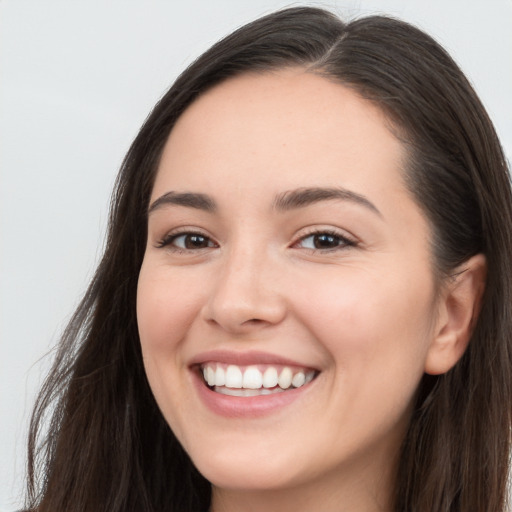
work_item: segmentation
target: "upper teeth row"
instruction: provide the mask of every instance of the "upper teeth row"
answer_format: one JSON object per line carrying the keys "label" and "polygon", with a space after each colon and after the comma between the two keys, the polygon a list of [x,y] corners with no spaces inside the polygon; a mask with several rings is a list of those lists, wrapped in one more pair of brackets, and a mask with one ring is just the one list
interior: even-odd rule
{"label": "upper teeth row", "polygon": [[244,370],[236,365],[228,365],[225,369],[219,364],[209,363],[202,368],[204,378],[209,386],[225,386],[229,388],[241,388],[250,389],[271,388],[278,386],[283,389],[287,389],[292,386],[296,388],[302,386],[313,379],[315,371],[310,370],[293,370],[289,367],[283,367],[279,373],[276,367],[271,366],[267,367],[262,373],[257,366],[248,366]]}

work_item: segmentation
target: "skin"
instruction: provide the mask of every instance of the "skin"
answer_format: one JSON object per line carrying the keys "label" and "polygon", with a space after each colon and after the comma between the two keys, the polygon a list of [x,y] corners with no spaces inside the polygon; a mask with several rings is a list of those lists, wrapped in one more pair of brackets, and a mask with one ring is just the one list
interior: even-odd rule
{"label": "skin", "polygon": [[[441,373],[453,366],[465,348],[482,281],[470,268],[465,284],[437,289],[432,270],[429,224],[403,182],[404,149],[391,132],[380,110],[347,88],[301,69],[288,69],[277,72],[236,77],[218,85],[193,103],[178,120],[165,146],[151,198],[151,204],[170,191],[206,194],[216,203],[215,211],[175,204],[158,203],[149,213],[147,247],[139,279],[137,311],[146,374],[162,413],[200,471],[213,485],[212,511],[379,511],[392,509],[391,493],[398,452],[407,426],[416,389],[424,372]],[[204,406],[194,385],[190,363],[200,353],[216,349],[245,354],[255,350],[288,358],[319,371],[318,376],[296,401],[261,417],[223,417]],[[288,191],[312,187],[341,187],[372,205],[348,198],[328,199],[284,210],[274,208],[276,197]],[[334,232],[334,247],[315,249],[313,232]],[[203,248],[184,248],[187,237],[168,237],[193,231],[205,236]],[[474,268],[484,268],[480,258]]]}

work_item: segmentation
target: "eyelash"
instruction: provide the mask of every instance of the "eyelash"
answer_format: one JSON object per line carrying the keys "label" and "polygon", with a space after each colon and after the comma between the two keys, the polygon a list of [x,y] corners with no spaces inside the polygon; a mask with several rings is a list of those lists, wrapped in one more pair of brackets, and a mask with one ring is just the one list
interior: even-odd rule
{"label": "eyelash", "polygon": [[[161,248],[167,247],[174,252],[179,253],[189,253],[198,250],[213,248],[218,245],[209,237],[200,232],[194,231],[183,231],[176,233],[170,233],[157,242],[156,247]],[[317,229],[300,237],[297,241],[292,244],[292,247],[296,247],[309,238],[322,236],[326,236],[337,241],[337,245],[332,247],[322,248],[311,247],[313,248],[304,247],[304,249],[314,252],[332,252],[345,249],[349,247],[356,247],[358,242],[333,230],[325,229]],[[213,244],[206,247],[188,248],[179,247],[173,244],[179,237],[195,236],[203,238],[209,244]]]}
{"label": "eyelash", "polygon": [[156,247],[161,248],[167,247],[174,252],[181,253],[187,253],[196,250],[200,250],[206,248],[210,248],[210,246],[206,247],[200,247],[195,249],[191,248],[187,248],[179,247],[173,244],[177,239],[181,237],[194,236],[200,237],[204,239],[209,243],[213,243],[213,248],[216,244],[208,236],[200,232],[196,231],[181,231],[183,232],[172,233],[165,235],[161,240],[157,242]]}
{"label": "eyelash", "polygon": [[316,229],[311,232],[301,236],[299,240],[293,244],[294,247],[303,242],[309,238],[318,237],[322,235],[327,236],[331,238],[336,240],[339,244],[332,247],[324,248],[304,248],[314,252],[318,251],[321,252],[332,252],[345,249],[349,247],[355,247],[359,244],[357,241],[342,234],[334,230],[326,229]]}

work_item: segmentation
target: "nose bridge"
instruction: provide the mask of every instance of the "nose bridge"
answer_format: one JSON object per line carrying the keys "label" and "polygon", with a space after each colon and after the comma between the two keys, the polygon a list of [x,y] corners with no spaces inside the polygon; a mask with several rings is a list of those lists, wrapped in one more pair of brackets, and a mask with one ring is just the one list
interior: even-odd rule
{"label": "nose bridge", "polygon": [[278,288],[277,271],[276,263],[267,249],[264,245],[247,242],[234,245],[228,249],[222,259],[221,268],[215,278],[216,282],[207,305],[207,320],[214,322],[228,331],[246,330],[251,327],[275,324],[280,322],[286,313],[285,301]]}

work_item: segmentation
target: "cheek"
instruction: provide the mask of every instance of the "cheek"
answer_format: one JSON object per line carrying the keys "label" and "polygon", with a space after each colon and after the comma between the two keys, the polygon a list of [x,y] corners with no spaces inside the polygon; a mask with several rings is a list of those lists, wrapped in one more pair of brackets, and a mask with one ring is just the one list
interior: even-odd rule
{"label": "cheek", "polygon": [[190,328],[200,309],[199,288],[190,286],[190,281],[181,279],[177,276],[171,274],[167,268],[143,264],[139,277],[137,293],[137,320],[144,367],[148,381],[156,401],[165,419],[172,427],[177,438],[183,438],[183,411],[187,401],[182,398],[188,396],[189,392],[184,387],[185,383],[180,376],[186,368],[182,348]]}
{"label": "cheek", "polygon": [[371,371],[373,376],[393,376],[394,371],[404,375],[409,374],[414,381],[421,377],[428,347],[432,337],[433,303],[433,289],[431,281],[427,278],[414,280],[395,275],[351,269],[345,273],[339,272],[339,279],[334,275],[320,287],[313,282],[306,282],[296,289],[309,291],[298,295],[296,305],[298,313],[319,342],[328,350],[340,371],[355,375]]}
{"label": "cheek", "polygon": [[139,333],[143,352],[147,356],[157,355],[162,356],[171,355],[176,348],[184,338],[190,325],[197,316],[201,300],[199,287],[192,287],[189,281],[180,279],[170,275],[164,271],[159,272],[152,269],[148,269],[143,265],[139,277],[137,295],[137,317]]}
{"label": "cheek", "polygon": [[[420,283],[416,286],[408,286],[395,279],[378,279],[377,275],[360,275],[352,282],[348,277],[342,282],[330,281],[321,294],[309,294],[299,305],[302,317],[307,319],[309,329],[330,355],[336,373],[331,382],[331,396],[338,397],[333,402],[334,407],[326,407],[326,419],[333,424],[346,424],[345,414],[350,410],[350,421],[354,429],[347,428],[348,436],[368,436],[369,440],[379,431],[384,436],[402,435],[407,423],[417,388],[424,372],[425,361],[431,335],[431,299],[429,283]],[[344,441],[333,440],[333,444]]]}
{"label": "cheek", "polygon": [[162,267],[143,263],[139,277],[137,293],[137,318],[139,335],[144,365],[149,383],[160,406],[166,409],[165,402],[173,399],[166,390],[175,389],[180,385],[178,378],[179,370],[185,366],[181,348],[191,324],[198,315],[199,301],[198,293],[191,293],[194,289],[184,280],[178,279]]}

